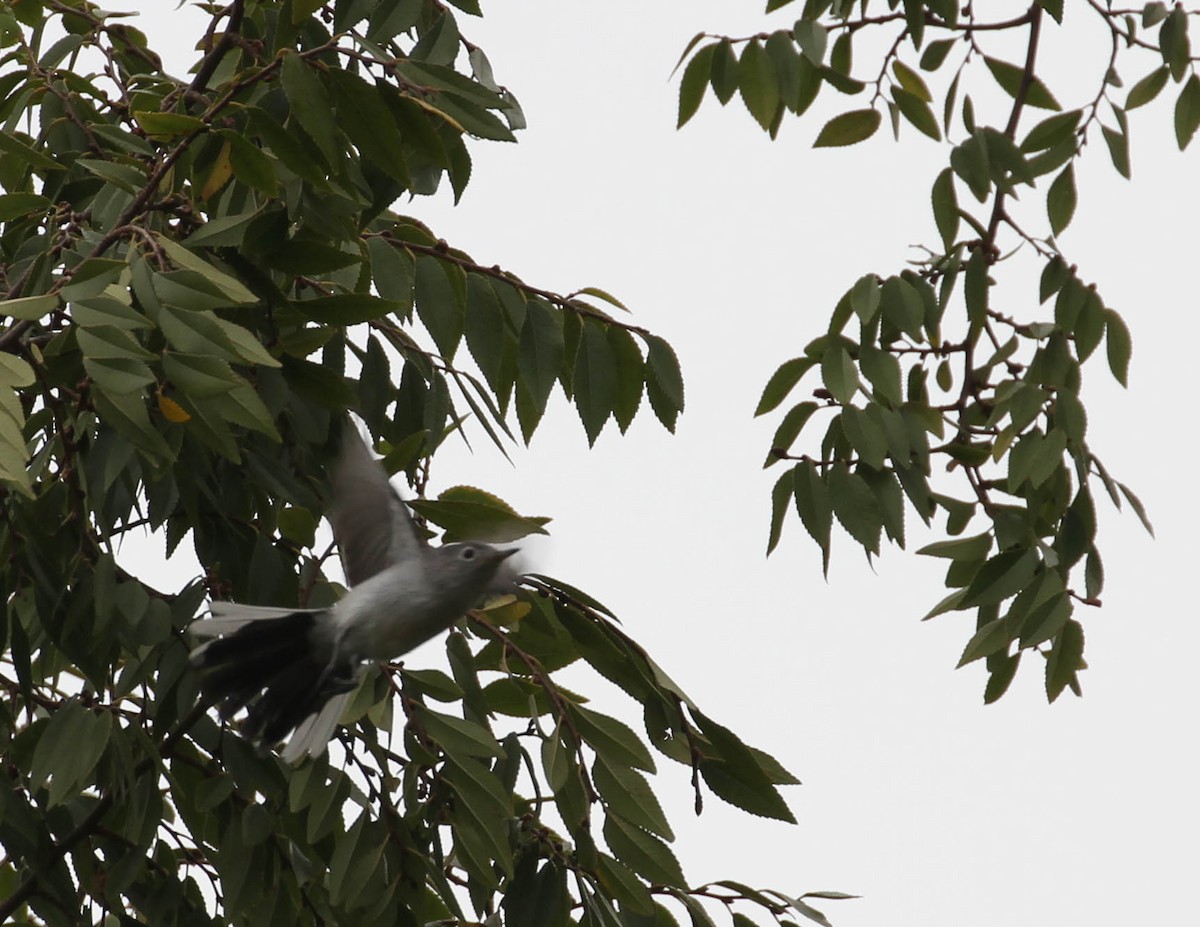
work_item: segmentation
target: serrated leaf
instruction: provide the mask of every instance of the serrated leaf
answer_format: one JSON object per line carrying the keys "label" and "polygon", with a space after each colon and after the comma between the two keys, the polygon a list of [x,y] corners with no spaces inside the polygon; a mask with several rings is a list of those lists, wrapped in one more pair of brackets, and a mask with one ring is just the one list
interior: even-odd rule
{"label": "serrated leaf", "polygon": [[112,728],[112,716],[107,712],[93,712],[74,700],[70,700],[54,712],[37,742],[30,768],[30,781],[34,789],[48,785],[48,805],[54,806],[62,803],[88,782],[107,746]]}
{"label": "serrated leaf", "polygon": [[806,530],[822,549],[824,570],[827,572],[828,567],[833,513],[829,490],[814,464],[810,461],[802,461],[792,471],[794,495],[796,507]]}
{"label": "serrated leaf", "polygon": [[948,251],[956,240],[960,221],[957,198],[953,180],[953,169],[947,168],[940,172],[933,185],[931,198],[935,221],[944,246]]}
{"label": "serrated leaf", "polygon": [[1194,73],[1185,82],[1176,103],[1174,111],[1174,126],[1177,142],[1181,151],[1186,149],[1200,125],[1200,76]]}
{"label": "serrated leaf", "polygon": [[1000,552],[984,563],[971,581],[957,607],[963,609],[999,603],[1023,590],[1034,577],[1040,564],[1037,554],[1031,549],[1015,549]]}
{"label": "serrated leaf", "polygon": [[1149,103],[1157,97],[1166,84],[1170,75],[1169,69],[1164,66],[1152,71],[1136,83],[1130,90],[1124,107],[1127,112]]}
{"label": "serrated leaf", "polygon": [[1132,349],[1131,337],[1125,322],[1115,310],[1108,308],[1105,312],[1106,322],[1105,326],[1107,355],[1110,368],[1113,375],[1122,386],[1128,386],[1128,372]]}
{"label": "serrated leaf", "polygon": [[572,389],[576,406],[587,435],[589,446],[593,445],[615,407],[618,393],[618,376],[614,354],[603,325],[589,319],[584,321],[582,335],[576,359]]}
{"label": "serrated leaf", "polygon": [[900,87],[892,87],[892,94],[893,100],[906,120],[921,132],[936,141],[940,141],[942,137],[937,121],[928,102]]}
{"label": "serrated leaf", "polygon": [[610,813],[606,815],[603,831],[605,839],[615,856],[650,883],[683,886],[687,884],[684,874],[675,856],[661,840],[637,826],[627,822],[619,815]]}
{"label": "serrated leaf", "polygon": [[826,351],[821,361],[821,369],[823,381],[827,389],[839,403],[846,405],[851,403],[860,385],[854,364],[845,348],[836,345]]}
{"label": "serrated leaf", "polygon": [[674,431],[676,419],[685,407],[684,383],[678,359],[672,346],[662,338],[654,335],[643,335],[647,345],[646,367],[649,374],[646,379],[647,395],[656,416],[668,431]]}
{"label": "serrated leaf", "polygon": [[1131,170],[1128,146],[1128,137],[1125,133],[1102,125],[1102,134],[1108,147],[1113,165],[1121,175],[1127,179],[1131,178]]}
{"label": "serrated leaf", "polygon": [[337,165],[342,159],[338,140],[339,132],[334,116],[334,109],[323,84],[315,69],[311,67],[296,53],[290,51],[282,56],[281,82],[293,115],[300,126],[316,144],[330,166]]}
{"label": "serrated leaf", "polygon": [[883,523],[883,512],[878,499],[862,477],[852,472],[842,463],[829,468],[829,496],[834,514],[839,522],[857,543],[870,553],[878,554]]}
{"label": "serrated leaf", "polygon": [[738,87],[738,62],[731,43],[728,39],[723,39],[714,46],[710,75],[710,82],[717,98],[722,105],[726,105],[737,91]]}
{"label": "serrated leaf", "polygon": [[870,138],[879,128],[882,117],[880,112],[874,109],[863,109],[844,113],[829,120],[822,129],[814,143],[814,147],[836,147],[852,145]]}
{"label": "serrated leaf", "polygon": [[718,45],[712,44],[700,49],[687,64],[680,83],[677,128],[682,128],[696,113],[703,99],[711,78],[713,57]]}
{"label": "serrated leaf", "polygon": [[1053,234],[1057,236],[1068,226],[1074,214],[1077,203],[1077,197],[1073,167],[1071,163],[1061,173],[1052,183],[1047,196],[1047,212]]}
{"label": "serrated leaf", "polygon": [[[1016,98],[1021,89],[1024,78],[1023,68],[1001,60],[985,56],[985,63],[998,83],[1011,97]],[[1034,75],[1029,83],[1025,98],[1027,104],[1034,107],[1056,111],[1062,110],[1060,106],[1041,79]]]}
{"label": "serrated leaf", "polygon": [[791,391],[803,375],[817,363],[812,357],[802,356],[784,362],[769,379],[754,413],[755,418],[776,408]]}
{"label": "serrated leaf", "polygon": [[823,63],[828,39],[828,34],[824,25],[813,19],[800,19],[794,24],[793,35],[796,43],[805,57],[814,65],[819,66]]}
{"label": "serrated leaf", "polygon": [[779,86],[773,63],[760,42],[755,38],[744,46],[738,67],[738,83],[740,94],[749,112],[764,130],[769,129],[774,119],[779,103]]}
{"label": "serrated leaf", "polygon": [[521,516],[506,503],[494,495],[471,486],[456,486],[442,492],[436,500],[413,499],[408,504],[419,514],[445,530],[447,542],[469,539],[483,540],[492,543],[506,543],[534,534],[547,534],[544,528],[550,518]]}

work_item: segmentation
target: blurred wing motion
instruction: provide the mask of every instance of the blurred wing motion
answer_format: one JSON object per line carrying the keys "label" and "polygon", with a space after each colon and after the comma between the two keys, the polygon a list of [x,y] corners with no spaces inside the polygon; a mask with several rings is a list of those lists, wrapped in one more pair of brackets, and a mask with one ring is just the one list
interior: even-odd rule
{"label": "blurred wing motion", "polygon": [[333,493],[333,503],[329,516],[338,546],[348,585],[354,587],[397,562],[423,556],[428,544],[419,535],[406,506],[394,489],[380,463],[372,457],[365,443],[359,439],[352,426],[347,424],[339,453],[330,470]]}

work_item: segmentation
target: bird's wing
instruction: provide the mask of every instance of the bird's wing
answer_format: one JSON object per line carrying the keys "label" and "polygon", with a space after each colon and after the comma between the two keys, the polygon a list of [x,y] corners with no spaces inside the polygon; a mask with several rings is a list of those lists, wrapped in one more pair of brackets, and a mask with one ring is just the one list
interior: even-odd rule
{"label": "bird's wing", "polygon": [[405,505],[389,481],[381,464],[375,460],[354,427],[347,422],[338,452],[330,467],[333,496],[330,519],[348,583],[353,587],[395,563],[423,556],[426,547]]}
{"label": "bird's wing", "polygon": [[335,730],[340,719],[355,691],[340,693],[327,701],[320,711],[307,717],[296,729],[282,752],[282,759],[289,764],[295,765],[306,756],[317,757],[324,751]]}

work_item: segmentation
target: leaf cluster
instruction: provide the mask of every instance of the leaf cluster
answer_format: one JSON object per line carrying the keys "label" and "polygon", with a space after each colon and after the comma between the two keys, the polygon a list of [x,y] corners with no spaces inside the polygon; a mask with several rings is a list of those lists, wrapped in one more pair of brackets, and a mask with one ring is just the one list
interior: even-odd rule
{"label": "leaf cluster", "polygon": [[[524,116],[481,49],[460,33],[459,13],[480,14],[473,1],[241,0],[215,7],[187,82],[170,76],[147,37],[127,17],[83,0],[0,3],[0,521],[1,740],[11,787],[0,798],[0,917],[44,923],[423,923],[501,918],[507,924],[672,924],[671,907],[703,920],[708,904],[819,917],[803,899],[727,887],[718,894],[690,889],[669,844],[674,835],[650,787],[654,749],[691,770],[698,807],[707,791],[754,814],[792,820],[777,787],[795,778],[698,709],[594,600],[547,576],[468,619],[447,641],[450,672],[394,665],[369,674],[351,704],[332,755],[293,769],[255,750],[198,706],[185,629],[208,597],[299,608],[330,605],[341,591],[317,542],[332,434],[348,409],[364,421],[389,473],[403,474],[418,497],[413,510],[443,538],[514,539],[545,530],[546,518],[521,515],[484,489],[460,486],[424,499],[434,456],[450,437],[531,440],[556,389],[577,409],[590,444],[611,419],[625,432],[643,404],[670,430],[685,405],[680,364],[667,341],[633,323],[617,298],[593,286],[562,295],[464,254],[393,204],[449,186],[460,197],[471,176],[470,144],[511,141]],[[189,542],[205,572],[181,589],[166,589],[120,553],[125,534],[150,530],[170,554]],[[552,672],[587,664],[631,695],[646,716],[644,736],[558,684]]]}
{"label": "leaf cluster", "polygon": [[[1070,262],[1060,243],[1080,201],[1074,165],[1096,133],[1103,138],[1115,169],[1129,178],[1129,112],[1153,101],[1171,83],[1177,84],[1174,131],[1183,150],[1200,124],[1200,91],[1184,8],[1149,2],[1139,16],[1091,6],[1065,12],[1062,2],[1034,2],[1008,20],[985,21],[980,11],[947,2],[844,3],[809,0],[792,29],[741,39],[697,36],[685,51],[679,101],[679,125],[693,117],[709,87],[723,105],[738,92],[757,123],[775,137],[786,114],[802,115],[824,86],[849,97],[869,93],[867,104],[833,117],[816,133],[816,147],[856,144],[873,136],[887,116],[898,139],[904,125],[945,146],[948,163],[932,184],[930,201],[937,235],[926,256],[898,274],[865,273],[834,307],[828,329],[771,376],[755,414],[782,411],[766,466],[792,461],[773,487],[769,550],[776,548],[790,508],[819,546],[827,572],[835,522],[871,557],[879,554],[883,537],[903,548],[907,511],[931,526],[940,518],[946,537],[919,552],[947,560],[947,595],[926,617],[969,609],[977,618],[959,664],[986,662],[985,702],[1004,694],[1025,652],[1043,655],[1046,693],[1052,702],[1067,687],[1080,694],[1084,636],[1076,605],[1099,606],[1104,577],[1094,500],[1098,483],[1117,508],[1128,502],[1149,531],[1147,516],[1133,492],[1110,475],[1088,445],[1082,366],[1103,344],[1112,376],[1127,385],[1132,346],[1127,323]],[[1045,80],[1046,30],[1075,30],[1067,15],[1101,17],[1111,38],[1111,56],[1093,97],[1068,110]],[[1002,268],[1019,258],[1032,257],[1042,268],[1036,294],[999,296]],[[868,32],[887,36],[881,61],[855,62],[854,45]],[[981,82],[1002,90],[1009,103],[995,113],[976,107]],[[1024,60],[1012,63],[992,51],[1004,36],[1024,40]],[[1125,93],[1119,68],[1131,58],[1150,70]],[[785,401],[805,376],[817,379],[811,396],[787,407]],[[1037,109],[1046,112],[1026,130],[1021,121]],[[1044,189],[1041,215],[1027,204]],[[804,451],[792,450],[808,434]]]}

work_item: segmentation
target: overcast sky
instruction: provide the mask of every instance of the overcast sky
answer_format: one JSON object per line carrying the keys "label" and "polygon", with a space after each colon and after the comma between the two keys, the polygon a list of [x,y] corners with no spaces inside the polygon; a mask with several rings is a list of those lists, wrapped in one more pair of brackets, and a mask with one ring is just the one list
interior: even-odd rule
{"label": "overcast sky", "polygon": [[[705,711],[777,757],[805,783],[785,792],[800,826],[758,820],[710,799],[703,817],[693,817],[687,771],[664,760],[656,785],[678,833],[677,851],[693,883],[728,877],[793,893],[830,888],[862,894],[863,900],[821,904],[837,927],[1174,923],[1190,908],[1200,810],[1196,794],[1194,658],[1200,639],[1189,576],[1196,562],[1192,369],[1199,335],[1195,295],[1198,144],[1181,156],[1169,124],[1176,88],[1132,117],[1134,181],[1117,177],[1098,138],[1077,168],[1081,206],[1061,246],[1133,329],[1134,353],[1128,392],[1113,383],[1100,353],[1083,371],[1090,444],[1112,473],[1140,493],[1156,526],[1157,541],[1099,497],[1100,543],[1107,574],[1103,608],[1082,610],[1089,663],[1082,700],[1069,694],[1047,707],[1037,657],[1028,658],[1005,699],[984,708],[982,666],[953,671],[975,616],[957,612],[921,625],[918,619],[944,594],[941,565],[910,553],[924,542],[919,523],[909,514],[910,552],[887,548],[872,569],[845,536],[836,537],[829,581],[822,578],[819,552],[793,516],[773,557],[764,558],[773,471],[760,470],[777,418],[750,418],[767,376],[824,328],[837,297],[864,272],[897,273],[916,254],[911,245],[936,241],[927,192],[947,150],[909,131],[898,145],[884,134],[857,148],[814,151],[810,140],[828,115],[864,104],[825,93],[804,122],[789,120],[775,143],[761,134],[737,99],[724,111],[710,98],[683,132],[674,131],[677,84],[667,77],[686,41],[700,29],[737,35],[790,25],[798,4],[766,20],[760,3],[530,1],[485,6],[485,21],[459,15],[462,32],[487,50],[498,80],[517,92],[530,122],[518,145],[475,144],[473,180],[460,207],[441,197],[396,207],[426,221],[452,244],[550,290],[603,286],[633,308],[635,321],[672,341],[683,363],[688,407],[672,437],[645,411],[623,439],[611,424],[591,451],[575,412],[558,398],[528,451],[516,451],[512,468],[480,438],[474,456],[457,450],[438,456],[431,491],[465,481],[492,489],[526,514],[553,516],[551,542],[530,547],[531,565],[586,589],[608,605]],[[1065,63],[1043,58],[1049,83],[1069,106],[1094,93],[1099,73],[1076,42]],[[182,54],[195,41],[158,1],[145,1],[153,46],[171,28]],[[997,294],[1006,312],[1035,319],[1031,291],[1010,285]],[[615,695],[601,705],[638,724],[636,706]],[[1127,86],[1152,66],[1144,59],[1125,74]],[[1008,111],[979,117],[1002,125]]]}

